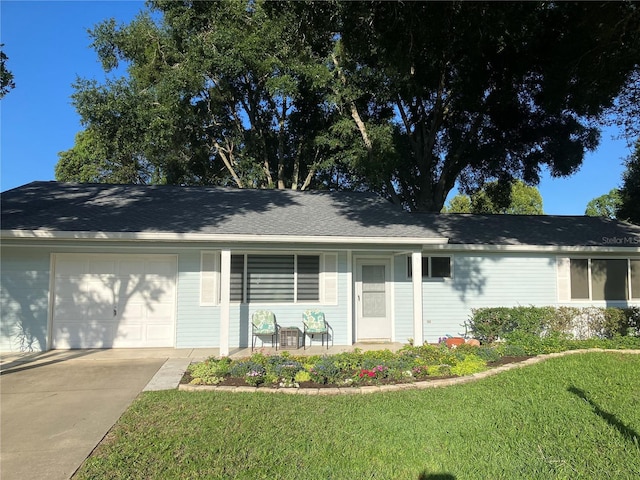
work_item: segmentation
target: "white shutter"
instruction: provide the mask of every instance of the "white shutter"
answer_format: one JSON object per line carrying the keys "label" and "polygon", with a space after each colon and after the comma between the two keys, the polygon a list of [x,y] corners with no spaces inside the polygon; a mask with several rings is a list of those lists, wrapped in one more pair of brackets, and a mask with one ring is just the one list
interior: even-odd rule
{"label": "white shutter", "polygon": [[201,264],[200,301],[200,305],[214,305],[219,303],[218,286],[219,253],[215,252],[201,252]]}
{"label": "white shutter", "polygon": [[557,282],[558,302],[566,302],[571,300],[571,282],[570,263],[570,259],[565,257],[556,257],[557,269]]}
{"label": "white shutter", "polygon": [[337,262],[338,259],[337,254],[323,254],[322,277],[322,289],[323,287],[322,303],[335,305],[338,301],[337,289],[338,287]]}

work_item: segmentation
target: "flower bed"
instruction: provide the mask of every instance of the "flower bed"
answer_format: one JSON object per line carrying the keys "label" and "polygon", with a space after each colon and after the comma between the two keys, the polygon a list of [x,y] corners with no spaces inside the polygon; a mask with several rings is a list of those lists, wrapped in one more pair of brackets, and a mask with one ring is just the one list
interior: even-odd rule
{"label": "flower bed", "polygon": [[204,385],[251,386],[265,388],[319,388],[381,385],[416,382],[471,375],[501,365],[543,354],[590,348],[611,349],[640,349],[640,337],[619,336],[609,339],[594,338],[586,340],[576,340],[557,333],[544,337],[532,335],[516,336],[508,342],[480,345],[463,344],[449,349],[444,341],[437,345],[407,346],[395,353],[385,350],[361,352],[358,348],[351,352],[319,356],[295,356],[285,351],[277,355],[258,353],[246,358],[235,360],[225,357],[220,359],[212,357],[203,362],[192,364],[182,379],[182,384]]}
{"label": "flower bed", "polygon": [[456,348],[448,348],[445,344],[416,347],[407,346],[395,353],[385,350],[363,352],[356,348],[353,352],[319,356],[295,356],[286,352],[276,355],[254,354],[250,357],[237,360],[210,358],[203,362],[191,365],[183,378],[182,383],[201,385],[254,386],[273,388],[338,387],[380,385],[424,381],[468,375],[483,371],[497,364],[522,359],[502,355],[499,348],[462,345]]}

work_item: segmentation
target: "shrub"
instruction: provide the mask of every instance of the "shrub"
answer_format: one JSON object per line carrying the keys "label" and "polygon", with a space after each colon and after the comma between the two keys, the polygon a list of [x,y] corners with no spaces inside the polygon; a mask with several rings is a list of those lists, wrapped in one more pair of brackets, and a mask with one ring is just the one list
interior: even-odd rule
{"label": "shrub", "polygon": [[433,365],[426,368],[426,374],[429,376],[446,376],[451,375],[452,366],[445,364],[441,364],[439,365]]}
{"label": "shrub", "polygon": [[311,381],[311,377],[310,373],[306,370],[299,370],[295,375],[294,380],[299,383],[302,382],[306,382]]}
{"label": "shrub", "polygon": [[623,335],[631,336],[640,337],[640,307],[632,307],[624,310],[626,318],[626,323],[627,331]]}
{"label": "shrub", "polygon": [[303,370],[303,366],[299,362],[291,360],[286,361],[288,362],[277,364],[274,370],[276,376],[285,380],[290,380],[294,378],[299,371]]}
{"label": "shrub", "polygon": [[461,376],[468,375],[480,372],[486,369],[486,362],[482,359],[476,355],[470,354],[465,357],[462,361],[451,367],[450,372],[451,374]]}
{"label": "shrub", "polygon": [[192,378],[190,383],[195,384],[215,385],[223,381],[225,376],[229,373],[229,367],[231,360],[227,358],[223,358],[219,360],[209,359],[200,363],[191,364],[188,368],[188,370]]}
{"label": "shrub", "polygon": [[263,365],[252,360],[242,361],[234,362],[229,370],[229,374],[233,377],[244,377],[251,372],[263,372],[260,374],[264,375],[265,369]]}
{"label": "shrub", "polygon": [[616,336],[633,335],[640,335],[640,309],[636,308],[625,309],[588,307],[584,308],[568,307],[531,307],[506,308],[504,307],[473,309],[471,318],[467,321],[467,327],[472,335],[485,343],[490,343],[500,339],[519,342],[522,335],[533,335],[539,337],[552,337],[557,333],[567,338],[582,340],[593,338],[612,338]]}
{"label": "shrub", "polygon": [[324,356],[317,362],[313,366],[309,371],[312,381],[320,384],[333,383],[339,383],[342,379],[342,372],[335,364],[332,358],[328,356]]}

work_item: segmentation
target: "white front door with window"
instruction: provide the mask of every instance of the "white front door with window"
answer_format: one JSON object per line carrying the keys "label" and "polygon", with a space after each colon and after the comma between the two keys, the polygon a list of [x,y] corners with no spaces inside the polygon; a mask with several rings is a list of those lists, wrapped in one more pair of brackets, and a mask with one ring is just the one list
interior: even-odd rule
{"label": "white front door with window", "polygon": [[392,341],[391,307],[389,295],[390,291],[390,272],[391,264],[389,260],[383,259],[357,259],[356,264],[356,283],[355,287],[356,299],[356,341]]}

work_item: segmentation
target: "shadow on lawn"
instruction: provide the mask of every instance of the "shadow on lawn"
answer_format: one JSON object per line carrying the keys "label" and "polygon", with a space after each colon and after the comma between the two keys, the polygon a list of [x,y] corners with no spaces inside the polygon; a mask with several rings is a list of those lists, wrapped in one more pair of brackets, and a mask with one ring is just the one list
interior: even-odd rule
{"label": "shadow on lawn", "polygon": [[446,473],[431,473],[423,472],[419,475],[418,480],[455,480],[456,477],[450,474]]}
{"label": "shadow on lawn", "polygon": [[623,423],[614,415],[601,409],[597,404],[590,399],[584,391],[574,386],[570,386],[568,389],[569,392],[574,394],[588,403],[593,409],[594,413],[606,421],[610,425],[616,429],[624,438],[632,443],[632,444],[637,445],[640,440],[640,435],[634,430]]}

